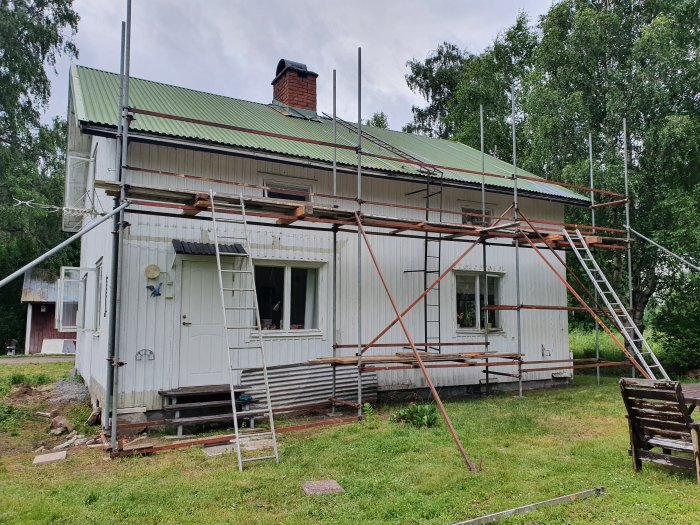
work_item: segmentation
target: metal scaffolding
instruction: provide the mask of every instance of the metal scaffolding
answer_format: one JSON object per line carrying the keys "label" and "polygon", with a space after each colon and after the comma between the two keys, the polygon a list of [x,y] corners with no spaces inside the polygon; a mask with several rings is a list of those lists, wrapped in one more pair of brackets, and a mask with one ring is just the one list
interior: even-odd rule
{"label": "metal scaffolding", "polygon": [[[632,305],[631,233],[646,240],[698,271],[696,267],[631,228],[627,164],[627,127],[623,120],[625,194],[594,188],[592,139],[589,133],[589,187],[519,175],[517,163],[515,86],[511,90],[512,176],[486,172],[483,105],[479,110],[481,171],[434,164],[385,143],[363,130],[361,47],[357,55],[357,126],[336,118],[336,73],[333,69],[333,142],[325,142],[163,113],[129,105],[129,75],[131,28],[131,0],[127,0],[127,21],[122,23],[119,111],[117,130],[118,158],[117,182],[96,181],[95,186],[115,198],[115,209],[105,218],[114,217],[109,338],[110,379],[107,385],[112,417],[103,419],[105,427],[110,420],[112,449],[117,450],[117,436],[119,345],[118,329],[124,214],[153,215],[196,220],[210,220],[197,214],[212,211],[199,192],[127,184],[127,174],[141,172],[227,185],[239,192],[252,189],[267,190],[266,186],[149,169],[128,164],[129,123],[136,114],[295,141],[311,143],[332,148],[332,194],[312,193],[317,200],[309,211],[297,201],[219,194],[216,200],[239,199],[249,207],[249,225],[327,232],[332,234],[332,357],[315,360],[333,366],[332,409],[336,409],[336,366],[355,366],[357,370],[357,401],[354,407],[362,415],[362,373],[371,371],[417,370],[421,372],[464,461],[471,471],[477,470],[462,445],[429,374],[428,369],[480,367],[485,374],[485,391],[489,392],[491,375],[504,376],[517,381],[519,397],[523,393],[523,375],[534,372],[594,368],[599,379],[601,367],[630,366],[627,362],[602,362],[598,348],[598,327],[602,328],[642,376],[648,374],[609,327],[611,317],[592,292],[578,279],[559,252],[569,248],[562,238],[561,229],[583,230],[585,244],[594,248],[627,251],[630,309]],[[480,306],[482,341],[442,342],[438,325],[437,338],[428,332],[428,296],[440,288],[440,283],[480,244],[482,249],[483,302]],[[522,310],[585,311],[594,319],[596,328],[596,357],[587,359],[525,360]],[[401,312],[397,304],[369,239],[372,235],[424,241],[423,291]],[[590,193],[591,226],[528,219],[520,209],[518,180],[527,180]],[[363,177],[376,177],[376,173],[363,173],[363,156],[415,165],[427,180],[425,207],[365,200],[362,185]],[[340,343],[337,313],[338,289],[338,233],[356,234],[357,248],[357,341]],[[580,303],[579,307],[525,304],[521,295],[521,250],[532,250]],[[371,339],[363,332],[362,269],[366,248],[396,317]],[[487,253],[491,245],[514,248],[516,304],[489,304]],[[442,172],[447,170],[480,176],[481,213],[443,209],[442,192],[451,187],[465,187],[445,180]],[[491,349],[488,320],[498,312],[515,311],[517,317],[516,352],[499,352]],[[357,160],[355,197],[337,194],[337,149],[355,151]],[[486,198],[488,177],[512,181],[512,203],[502,214],[488,213]],[[457,258],[446,266],[440,257],[436,270],[428,269],[428,246],[429,242],[467,243]],[[595,212],[597,208],[625,203],[625,229],[596,226]],[[364,203],[426,213],[424,222],[364,213]],[[403,318],[420,303],[424,303],[425,329],[423,342],[415,342]],[[547,249],[579,284],[592,305],[578,293],[544,253]],[[357,145],[338,144],[337,123],[357,132]],[[379,343],[380,339],[398,323],[406,339],[406,343]],[[371,348],[408,348],[412,352],[387,355],[364,355]],[[362,151],[363,138],[386,150],[386,154]],[[432,187],[439,186],[438,208],[431,206]],[[476,351],[449,352],[442,349],[476,346]],[[356,356],[340,356],[338,350],[356,348]],[[518,373],[498,371],[502,367],[516,368]],[[596,203],[595,195],[609,200]]]}

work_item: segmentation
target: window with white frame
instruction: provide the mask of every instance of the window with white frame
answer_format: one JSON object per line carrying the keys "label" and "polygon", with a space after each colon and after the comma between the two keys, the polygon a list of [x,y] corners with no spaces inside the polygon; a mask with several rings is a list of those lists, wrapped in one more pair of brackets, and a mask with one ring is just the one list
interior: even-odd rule
{"label": "window with white frame", "polygon": [[302,267],[284,264],[270,265],[256,263],[255,268],[255,280],[262,330],[279,330],[283,331],[310,330],[318,328],[318,291],[319,269],[314,267]]}
{"label": "window with white frame", "polygon": [[269,180],[265,182],[265,196],[271,198],[300,201],[310,201],[311,188],[305,186],[282,183]]}
{"label": "window with white frame", "polygon": [[483,217],[482,208],[470,207],[462,207],[462,224],[466,225],[485,226],[490,224],[490,219],[493,214],[493,208],[486,207],[485,210],[487,217]]}
{"label": "window with white frame", "polygon": [[97,317],[95,314],[98,307],[99,286],[97,282],[97,268],[62,267],[60,273],[60,279],[58,280],[55,324],[58,332],[70,332],[95,330]]}
{"label": "window with white frame", "polygon": [[482,273],[472,272],[455,272],[456,290],[456,323],[458,329],[466,329],[479,330],[486,327],[490,330],[501,329],[499,311],[484,311],[480,308],[487,305],[491,306],[500,304],[500,282],[501,276],[487,273],[486,282]]}

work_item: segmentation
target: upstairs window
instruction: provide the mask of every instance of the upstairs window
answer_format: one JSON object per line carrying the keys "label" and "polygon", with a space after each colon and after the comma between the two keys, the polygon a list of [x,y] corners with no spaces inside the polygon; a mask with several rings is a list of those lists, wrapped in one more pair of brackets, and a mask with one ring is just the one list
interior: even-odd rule
{"label": "upstairs window", "polygon": [[309,187],[300,186],[272,181],[266,181],[265,184],[266,189],[265,194],[266,197],[278,199],[300,201],[310,201],[311,199],[310,194],[311,192]]}
{"label": "upstairs window", "polygon": [[[490,330],[501,329],[499,311],[481,311],[482,306],[489,305],[500,305],[500,275],[487,274],[488,291],[482,273],[456,272],[456,308],[457,316],[456,321],[458,329],[482,330],[485,326]],[[487,291],[487,297],[484,296]]]}
{"label": "upstairs window", "polygon": [[493,208],[486,207],[485,209],[487,217],[483,217],[482,208],[470,207],[462,207],[462,225],[485,226],[491,224],[491,217],[493,214]]}
{"label": "upstairs window", "polygon": [[255,279],[262,330],[278,330],[283,331],[318,329],[318,268],[308,268],[285,265],[270,266],[264,265],[255,265]]}

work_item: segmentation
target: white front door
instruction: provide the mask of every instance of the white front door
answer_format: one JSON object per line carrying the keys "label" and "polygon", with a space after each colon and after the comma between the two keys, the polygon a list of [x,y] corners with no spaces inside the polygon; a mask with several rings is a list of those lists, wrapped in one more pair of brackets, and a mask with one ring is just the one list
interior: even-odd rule
{"label": "white front door", "polygon": [[224,348],[222,317],[218,279],[215,258],[209,260],[197,261],[183,261],[181,296],[180,335],[180,362],[179,387],[226,384],[229,382],[228,361]]}

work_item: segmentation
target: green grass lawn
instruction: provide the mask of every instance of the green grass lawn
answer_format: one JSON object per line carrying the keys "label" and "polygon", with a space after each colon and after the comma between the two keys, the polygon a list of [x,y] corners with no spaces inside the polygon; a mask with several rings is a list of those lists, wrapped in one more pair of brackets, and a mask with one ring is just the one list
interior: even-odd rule
{"label": "green grass lawn", "polygon": [[[259,463],[240,473],[232,456],[208,458],[198,448],[182,449],[149,457],[106,460],[104,451],[72,449],[66,461],[42,467],[33,467],[30,446],[17,448],[23,432],[0,441],[15,446],[8,452],[0,448],[0,523],[103,524],[199,523],[282,524],[350,523],[447,524],[597,486],[604,486],[608,494],[537,511],[504,521],[509,524],[700,524],[700,491],[692,475],[647,465],[642,473],[634,473],[627,453],[628,433],[615,377],[605,377],[598,388],[593,377],[581,376],[568,388],[526,393],[522,400],[509,395],[445,403],[465,447],[482,471],[476,475],[467,471],[443,423],[432,429],[410,429],[391,422],[388,417],[397,407],[379,407],[376,420],[281,436],[281,464]],[[346,489],[344,494],[311,497],[304,494],[299,485],[305,480],[335,479]],[[28,420],[26,433],[46,429],[46,422]]]}

